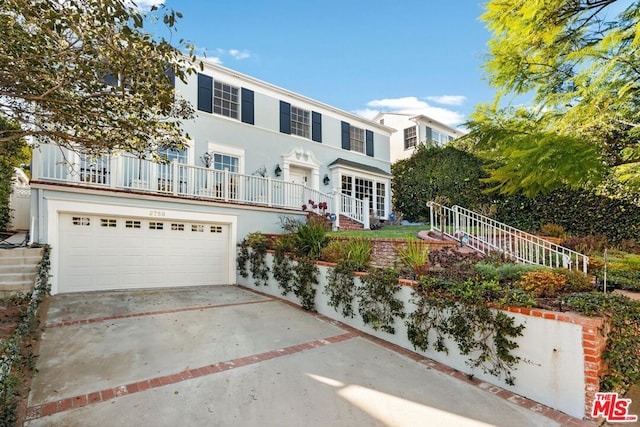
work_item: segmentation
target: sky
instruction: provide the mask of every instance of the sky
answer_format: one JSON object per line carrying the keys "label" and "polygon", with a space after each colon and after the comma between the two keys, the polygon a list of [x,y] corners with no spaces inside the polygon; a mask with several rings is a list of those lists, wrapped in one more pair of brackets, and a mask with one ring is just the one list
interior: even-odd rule
{"label": "sky", "polygon": [[[398,0],[394,2],[378,0],[269,0],[222,1],[218,0],[164,0],[165,7],[183,13],[171,40],[174,44],[183,39],[195,45],[198,53],[229,68],[349,112],[371,118],[379,111],[404,112],[414,114],[424,114],[453,127],[459,127],[479,103],[492,102],[495,92],[488,84],[481,69],[490,35],[479,18],[483,11],[481,3],[471,0]],[[142,0],[139,5],[163,0]],[[158,33],[167,37],[167,33],[157,29]]]}

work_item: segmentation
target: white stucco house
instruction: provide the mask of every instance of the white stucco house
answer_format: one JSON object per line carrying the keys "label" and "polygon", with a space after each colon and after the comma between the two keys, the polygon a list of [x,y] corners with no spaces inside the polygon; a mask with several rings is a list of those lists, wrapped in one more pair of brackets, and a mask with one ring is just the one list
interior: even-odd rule
{"label": "white stucco house", "polygon": [[443,145],[465,134],[457,129],[453,128],[430,117],[423,115],[417,115],[401,113],[380,112],[372,120],[389,127],[396,129],[398,131],[391,135],[390,142],[391,146],[390,151],[390,159],[392,163],[410,157],[421,143]]}
{"label": "white stucco house", "polygon": [[90,158],[43,144],[34,151],[31,186],[32,234],[34,241],[52,245],[52,293],[96,290],[225,284],[236,283],[236,244],[252,231],[280,232],[280,216],[303,216],[302,205],[311,200],[328,203],[328,212],[365,223],[371,213],[385,220],[390,212],[390,139],[393,129],[257,79],[204,60],[204,69],[185,84],[177,80],[176,89],[197,108],[197,119],[183,124],[192,139],[185,150],[166,153],[172,164],[160,164],[125,153],[99,158]]}

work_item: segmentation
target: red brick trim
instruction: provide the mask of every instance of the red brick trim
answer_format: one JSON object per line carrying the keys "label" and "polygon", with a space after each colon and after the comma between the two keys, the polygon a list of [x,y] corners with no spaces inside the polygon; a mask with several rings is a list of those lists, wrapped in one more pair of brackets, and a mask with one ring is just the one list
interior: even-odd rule
{"label": "red brick trim", "polygon": [[[318,313],[311,313],[301,308],[298,304],[279,297],[270,295],[256,289],[238,285],[242,289],[263,296],[268,296],[297,309],[313,315],[317,318],[343,329],[349,333],[367,340],[428,367],[448,375],[491,393],[521,407],[538,413],[566,427],[594,427],[597,423],[587,420],[581,420],[531,400],[495,385],[481,381],[451,367],[435,361],[420,354],[367,333],[354,328],[339,321]],[[590,418],[588,413],[585,418]]]}
{"label": "red brick trim", "polygon": [[169,314],[174,313],[190,311],[196,311],[244,305],[248,305],[268,302],[272,302],[275,300],[270,298],[265,300],[222,304],[180,308],[181,309],[165,310],[148,312],[130,313],[101,317],[93,318],[79,319],[56,322],[46,323],[46,327],[50,328],[95,323],[119,319],[131,318],[148,316]]}
{"label": "red brick trim", "polygon": [[57,401],[44,403],[27,408],[26,420],[31,420],[47,416],[96,403],[103,402],[123,396],[196,378],[230,370],[305,351],[349,340],[357,336],[356,332],[347,332],[342,334],[266,352],[196,368],[186,370],[176,373],[106,389],[66,398]]}

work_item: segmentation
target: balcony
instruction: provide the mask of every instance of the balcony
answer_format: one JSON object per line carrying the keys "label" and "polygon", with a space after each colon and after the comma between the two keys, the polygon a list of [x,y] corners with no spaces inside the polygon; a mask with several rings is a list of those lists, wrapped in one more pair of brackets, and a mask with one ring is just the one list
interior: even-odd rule
{"label": "balcony", "polygon": [[298,210],[310,200],[327,203],[328,212],[334,212],[334,200],[341,200],[331,194],[326,194],[303,185],[286,182],[268,177],[241,174],[178,163],[162,164],[125,154],[101,157],[93,160],[83,159],[75,153],[49,145],[42,145],[34,150],[32,177],[33,182],[55,183],[94,189],[105,189],[149,194],[168,195],[181,198],[198,199],[238,204]]}

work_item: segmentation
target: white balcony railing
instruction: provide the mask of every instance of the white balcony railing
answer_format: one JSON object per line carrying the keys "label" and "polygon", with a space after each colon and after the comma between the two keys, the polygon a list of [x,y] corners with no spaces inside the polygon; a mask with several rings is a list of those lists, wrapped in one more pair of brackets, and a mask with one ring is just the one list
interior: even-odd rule
{"label": "white balcony railing", "polygon": [[316,203],[327,202],[328,212],[334,212],[333,196],[299,184],[290,183],[268,177],[248,175],[177,163],[162,164],[128,155],[102,157],[93,162],[55,146],[41,145],[35,154],[32,175],[32,181],[56,182],[96,188],[106,188],[135,191],[253,205],[302,210],[302,205],[313,199]]}

